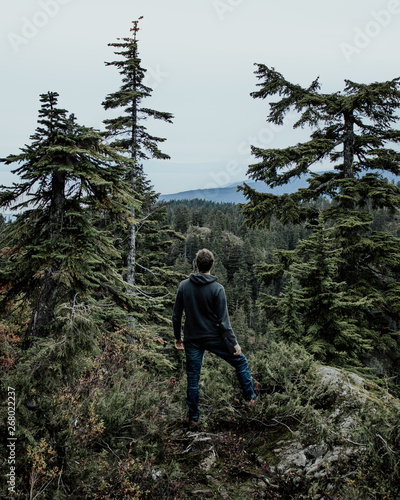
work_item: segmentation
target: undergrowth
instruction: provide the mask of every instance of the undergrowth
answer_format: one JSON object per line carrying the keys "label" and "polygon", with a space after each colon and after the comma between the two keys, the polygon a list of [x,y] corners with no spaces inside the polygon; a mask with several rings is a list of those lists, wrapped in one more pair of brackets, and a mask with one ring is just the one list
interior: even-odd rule
{"label": "undergrowth", "polygon": [[[201,377],[201,427],[198,433],[204,440],[186,431],[181,424],[185,409],[186,381],[184,371],[184,355],[173,349],[172,342],[165,343],[153,329],[130,336],[123,330],[99,334],[95,349],[74,359],[73,367],[63,370],[61,366],[69,361],[61,346],[39,344],[25,352],[18,348],[18,337],[2,330],[2,390],[5,394],[8,386],[15,387],[17,396],[17,498],[64,500],[68,498],[95,499],[154,499],[219,498],[222,490],[231,498],[309,498],[317,494],[330,498],[395,498],[399,494],[400,402],[383,391],[376,396],[362,399],[342,395],[321,381],[314,360],[300,346],[272,343],[266,347],[253,345],[249,363],[258,393],[257,404],[251,407],[244,404],[234,372],[231,367],[211,354],[206,354]],[[361,450],[341,459],[317,481],[300,473],[280,473],[278,448],[296,440],[305,447],[323,443],[329,449],[339,446],[357,448]],[[358,416],[346,435],[332,416],[338,407],[342,416]],[[6,456],[2,458],[1,473],[4,478],[7,471]],[[5,443],[7,429],[2,426],[1,437]],[[3,406],[1,419],[6,422],[6,412]],[[209,470],[204,464],[206,459],[211,460]]]}

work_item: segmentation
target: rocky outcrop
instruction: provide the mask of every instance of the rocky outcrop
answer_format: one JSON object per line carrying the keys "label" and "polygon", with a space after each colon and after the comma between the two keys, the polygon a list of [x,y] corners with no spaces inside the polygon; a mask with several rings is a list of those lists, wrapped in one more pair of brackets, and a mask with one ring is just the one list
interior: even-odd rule
{"label": "rocky outcrop", "polygon": [[[273,417],[269,422],[265,417],[266,403],[259,400],[253,409],[241,407],[231,408],[234,419],[229,417],[214,423],[212,428],[210,419],[205,422],[205,428],[193,434],[178,428],[170,442],[174,447],[175,455],[185,468],[189,466],[190,472],[185,473],[186,480],[191,482],[198,498],[250,499],[259,498],[275,499],[298,498],[327,499],[346,498],[347,488],[353,488],[353,479],[363,475],[363,461],[370,444],[359,439],[366,412],[380,411],[380,407],[396,400],[383,389],[353,373],[333,367],[314,365],[312,378],[308,373],[307,385],[312,383],[315,394],[313,403],[302,418],[294,418],[291,423],[282,417]],[[359,490],[355,489],[352,498],[363,498]],[[280,425],[282,438],[276,439]],[[384,446],[384,438],[378,434],[379,438]]]}
{"label": "rocky outcrop", "polygon": [[[269,467],[270,481],[274,481],[274,476],[289,476],[291,481],[295,485],[301,482],[313,486],[310,488],[316,492],[310,497],[317,499],[337,490],[338,484],[358,473],[357,463],[365,451],[368,445],[357,440],[358,429],[362,424],[362,411],[358,411],[367,403],[377,407],[394,398],[374,384],[351,372],[327,366],[316,366],[315,371],[318,382],[319,389],[326,398],[327,395],[331,404],[326,404],[325,410],[316,415],[316,426],[318,430],[314,436],[309,436],[309,427],[306,431],[301,424],[291,438],[276,442],[273,451],[277,464]],[[318,436],[326,434],[328,440],[319,440]]]}

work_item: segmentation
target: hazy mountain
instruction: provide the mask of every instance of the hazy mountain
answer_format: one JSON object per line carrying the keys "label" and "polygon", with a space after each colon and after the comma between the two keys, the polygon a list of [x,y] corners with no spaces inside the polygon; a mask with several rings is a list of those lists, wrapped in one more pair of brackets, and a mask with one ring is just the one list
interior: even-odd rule
{"label": "hazy mountain", "polygon": [[[171,194],[164,194],[160,195],[160,200],[166,201],[177,200],[184,200],[203,199],[209,201],[224,203],[240,203],[246,201],[242,192],[237,192],[237,186],[246,183],[260,192],[269,192],[278,195],[295,192],[300,188],[308,187],[307,177],[303,176],[294,180],[283,186],[279,186],[272,189],[267,186],[264,182],[248,180],[212,189],[201,189],[185,191]],[[387,173],[386,177],[388,178],[389,182],[400,182],[400,177]]]}
{"label": "hazy mountain", "polygon": [[170,194],[166,194],[160,195],[160,200],[168,201],[173,200],[180,200],[185,199],[189,200],[196,199],[202,199],[210,201],[223,203],[226,202],[237,203],[246,202],[242,192],[237,192],[237,186],[241,185],[245,182],[252,187],[262,192],[271,192],[277,195],[294,192],[303,187],[307,187],[307,183],[306,178],[300,178],[284,186],[280,186],[273,189],[269,188],[264,182],[258,181],[253,181],[249,180],[211,189],[202,189],[186,191]]}

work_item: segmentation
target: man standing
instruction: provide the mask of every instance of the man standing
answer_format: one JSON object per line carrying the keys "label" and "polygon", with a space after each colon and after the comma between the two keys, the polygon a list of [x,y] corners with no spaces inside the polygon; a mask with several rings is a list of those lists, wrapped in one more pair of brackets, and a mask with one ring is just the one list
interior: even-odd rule
{"label": "man standing", "polygon": [[[190,274],[189,278],[180,283],[177,293],[172,316],[175,340],[175,347],[179,350],[185,350],[186,359],[187,391],[186,401],[188,408],[188,412],[185,421],[189,428],[197,428],[199,416],[199,382],[204,353],[207,350],[222,358],[234,367],[246,401],[253,404],[256,399],[246,357],[242,353],[229,321],[224,288],[210,272],[214,264],[214,257],[211,251],[203,249],[196,253],[196,265],[199,272]],[[185,311],[184,340],[181,339],[181,327],[183,310]]]}

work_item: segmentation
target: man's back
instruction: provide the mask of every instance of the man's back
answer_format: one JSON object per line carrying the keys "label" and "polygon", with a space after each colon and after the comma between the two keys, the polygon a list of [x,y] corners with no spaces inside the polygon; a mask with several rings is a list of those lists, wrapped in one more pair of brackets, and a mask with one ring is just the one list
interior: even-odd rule
{"label": "man's back", "polygon": [[184,328],[184,339],[189,340],[220,337],[223,332],[231,334],[232,340],[236,340],[231,328],[227,311],[225,293],[223,286],[217,282],[217,278],[209,274],[198,273],[190,275],[188,279],[182,281],[179,286],[174,307],[173,314],[174,333],[176,338],[180,338],[181,320],[183,309],[186,316]]}

